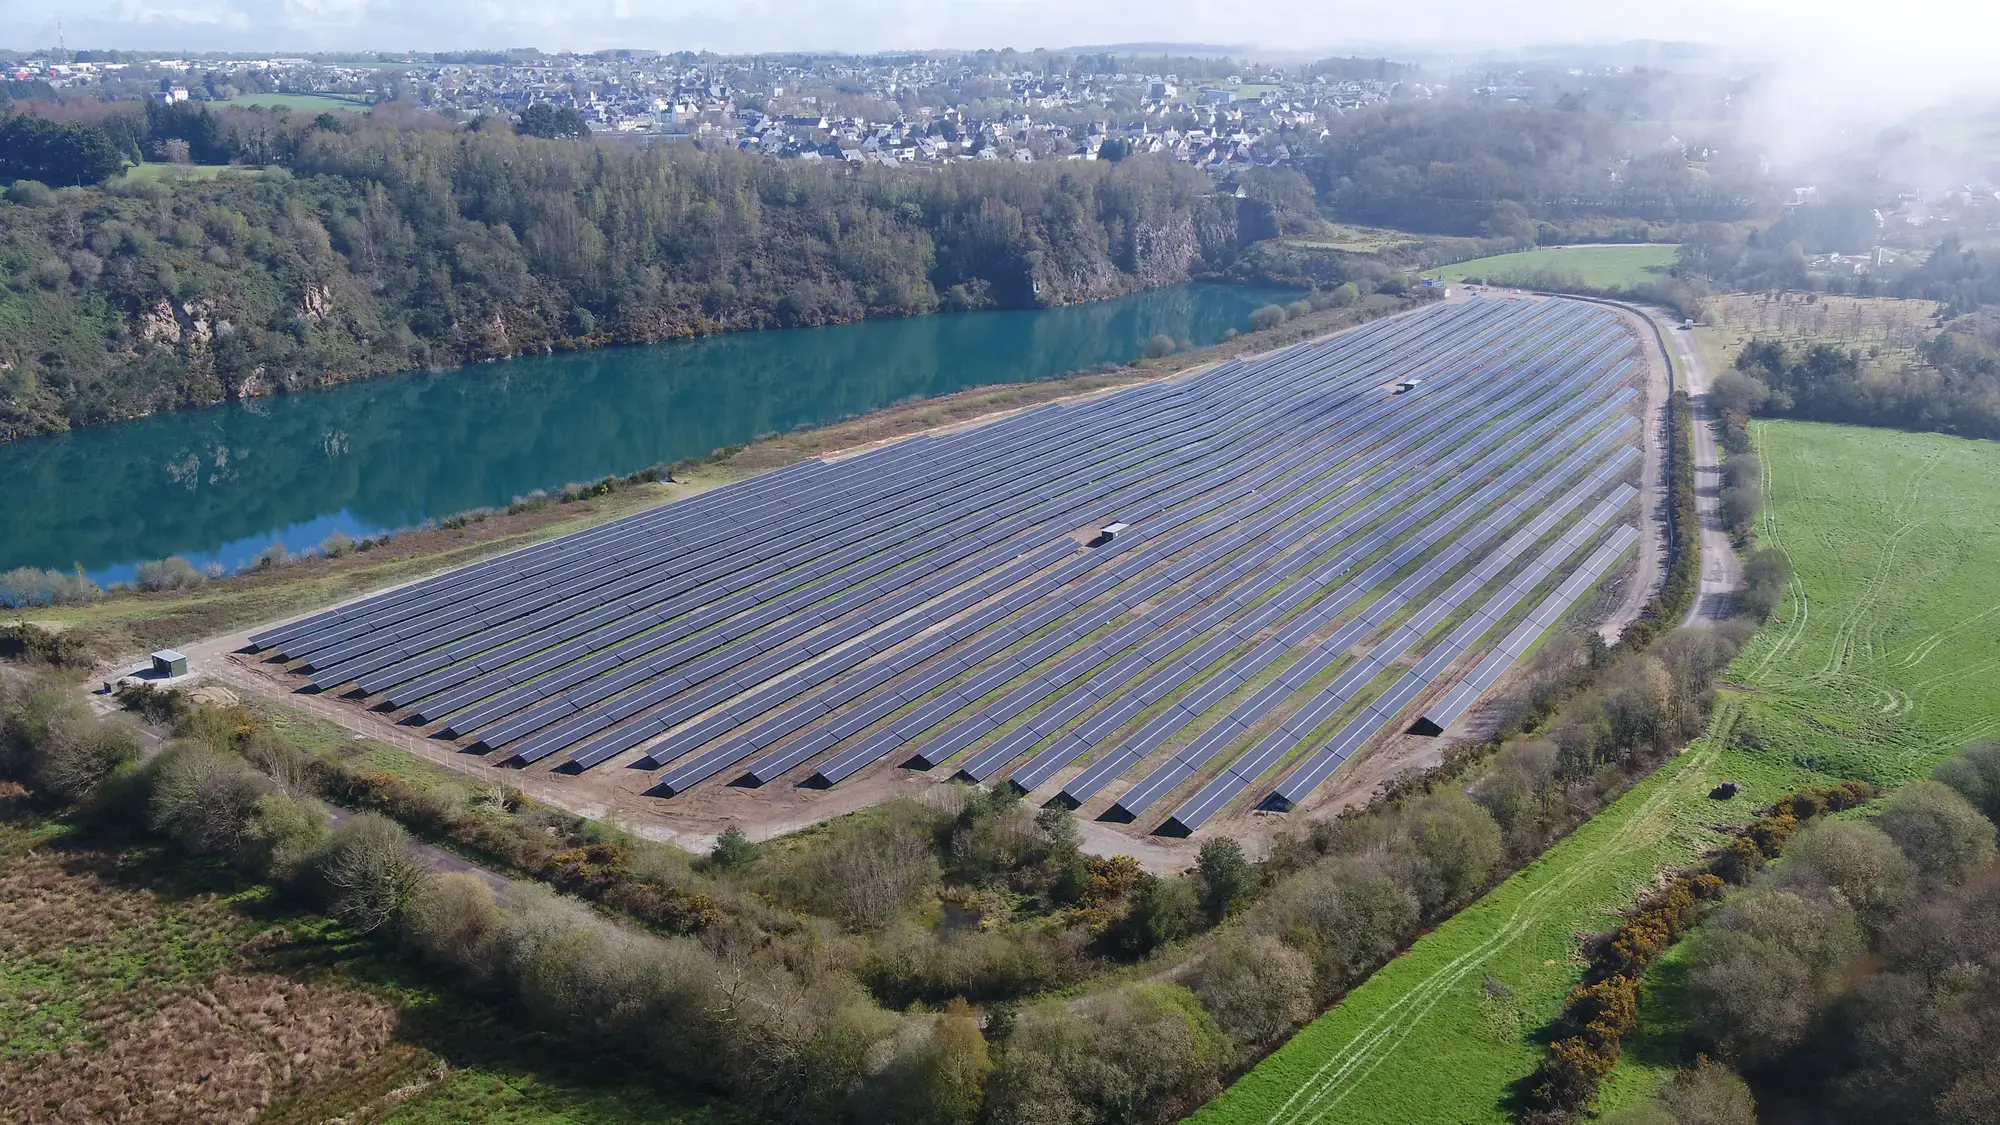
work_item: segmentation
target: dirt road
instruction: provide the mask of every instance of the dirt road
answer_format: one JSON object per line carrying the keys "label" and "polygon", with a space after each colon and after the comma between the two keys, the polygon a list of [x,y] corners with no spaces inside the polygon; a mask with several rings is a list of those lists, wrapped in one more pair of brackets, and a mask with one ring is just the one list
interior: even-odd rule
{"label": "dirt road", "polygon": [[1717,623],[1732,616],[1743,583],[1741,565],[1721,516],[1721,453],[1714,431],[1715,412],[1708,394],[1711,378],[1699,349],[1695,347],[1691,332],[1674,327],[1670,322],[1660,322],[1663,334],[1673,341],[1693,402],[1694,428],[1693,436],[1696,501],[1701,527],[1701,561],[1698,588],[1684,624]]}

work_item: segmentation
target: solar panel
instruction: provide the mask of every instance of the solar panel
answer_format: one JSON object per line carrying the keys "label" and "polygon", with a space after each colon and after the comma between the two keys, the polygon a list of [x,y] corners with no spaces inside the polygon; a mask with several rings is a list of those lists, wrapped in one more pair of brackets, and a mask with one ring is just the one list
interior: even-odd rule
{"label": "solar panel", "polygon": [[[1176,714],[1238,681],[1231,666],[1184,699],[1161,685],[1222,661],[1256,630],[1242,631],[1272,597],[1294,609],[1412,531],[1338,519],[1340,511],[1446,465],[1467,471],[1495,419],[1617,379],[1630,340],[1606,313],[1566,302],[1474,302],[1424,312],[1179,381],[1062,405],[832,463],[807,463],[257,634],[326,688],[346,683],[525,763],[563,751],[582,768],[634,749],[668,769],[659,791],[672,794],[760,753],[750,776],[764,782],[832,750],[817,779],[832,784],[903,746],[934,766],[992,739],[1008,707],[1028,723],[967,760],[970,768],[1003,751],[993,770],[1051,736],[1074,757],[1171,698]],[[1336,525],[1358,556],[1331,570],[1303,552]],[[1133,525],[1115,544],[1089,551],[1069,534],[1117,518]],[[1387,376],[1424,372],[1424,384],[1391,404],[1378,390]]]}

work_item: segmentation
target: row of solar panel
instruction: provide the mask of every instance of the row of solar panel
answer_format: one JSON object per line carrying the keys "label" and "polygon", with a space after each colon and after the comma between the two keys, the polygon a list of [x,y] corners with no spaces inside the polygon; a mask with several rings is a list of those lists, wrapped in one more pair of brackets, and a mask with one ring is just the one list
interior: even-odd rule
{"label": "row of solar panel", "polygon": [[[1475,530],[1456,541],[1292,665],[1270,685],[1249,698],[1118,798],[1111,812],[1121,819],[1135,819],[1250,729],[1286,697],[1308,685],[1347,653],[1351,646],[1387,622],[1420,593],[1480,549],[1561,484],[1594,463],[1596,467],[1584,481],[1544,509],[1464,579],[1482,588],[1496,573],[1542,536],[1555,522],[1601,490],[1638,455],[1628,444],[1605,458],[1606,449],[1626,435],[1631,420],[1605,430],[1557,467],[1507,501]],[[1245,684],[1312,632],[1322,628],[1379,582],[1401,570],[1415,553],[1406,549],[1394,552],[1317,612],[1306,616],[1276,637],[1286,643],[1283,649],[1264,647],[1231,664],[1230,683]],[[1126,769],[1143,760],[1209,708],[1194,702],[1170,711],[1063,788],[1062,796],[1079,806]],[[1467,517],[1455,514],[1430,530],[1433,539]],[[1340,693],[1340,686],[1308,705],[1305,715]],[[1491,497],[1479,496],[1460,508],[1481,508]],[[1282,729],[1293,730],[1301,720],[1296,717]]]}
{"label": "row of solar panel", "polygon": [[[422,617],[448,589],[375,609],[377,619],[407,623],[388,634],[377,652],[354,642],[361,620],[335,620],[319,633],[258,639],[316,648],[345,662],[328,669],[329,675],[365,667],[363,689],[391,688],[391,703],[403,703],[404,687],[422,685],[436,698],[417,704],[448,715],[434,705],[440,701],[470,713],[465,704],[496,697],[501,686],[563,682],[552,691],[564,691],[576,683],[591,683],[589,696],[563,697],[560,715],[592,708],[596,729],[580,732],[568,725],[553,731],[530,751],[539,758],[616,725],[616,749],[601,745],[571,756],[579,765],[594,764],[664,732],[672,732],[671,744],[653,748],[648,761],[663,764],[728,734],[842,672],[849,672],[833,689],[725,744],[741,760],[833,714],[802,739],[795,739],[751,768],[751,777],[765,782],[893,715],[894,721],[819,770],[819,781],[832,784],[942,722],[954,712],[1027,670],[1016,655],[1004,655],[1002,667],[981,669],[981,662],[1004,653],[1008,647],[1038,644],[1046,657],[1097,631],[1145,599],[1130,585],[1150,566],[1220,530],[1218,523],[1260,513],[1290,520],[1312,506],[1333,503],[1324,473],[1354,453],[1339,442],[1353,442],[1362,428],[1355,419],[1371,407],[1378,418],[1385,411],[1380,396],[1359,397],[1326,406],[1329,349],[1298,348],[1266,364],[1243,365],[1222,374],[1235,378],[1183,383],[1180,394],[1143,396],[1130,392],[1100,400],[1129,406],[1125,411],[1106,410],[1090,422],[1114,437],[1088,437],[1092,449],[1103,450],[1103,443],[1152,436],[1116,450],[1130,459],[1120,464],[1113,455],[1084,466],[1129,487],[1164,468],[1170,471],[1201,461],[1200,469],[1176,479],[1181,488],[1163,495],[1157,487],[1158,516],[1175,510],[1177,520],[1157,519],[1149,534],[1119,545],[1125,550],[1149,544],[1152,552],[1133,555],[1106,569],[1104,553],[1089,552],[1072,559],[1082,548],[1066,534],[1055,542],[1010,541],[1008,532],[1033,531],[1032,519],[1064,510],[1047,502],[1022,504],[1012,525],[993,524],[942,566],[932,566],[919,590],[905,587],[909,563],[948,547],[944,536],[884,551],[876,540],[893,528],[907,528],[908,510],[845,529],[838,542],[857,552],[835,556],[839,565],[811,562],[815,547],[831,538],[772,515],[786,506],[766,489],[745,492],[745,512],[724,505],[700,514],[712,526],[756,517],[775,532],[764,540],[764,569],[684,569],[676,573],[702,574],[702,580],[675,590],[679,595],[707,581],[723,594],[689,613],[683,604],[673,607],[679,623],[700,622],[675,634],[657,615],[643,618],[640,628],[632,628],[633,607],[597,596],[588,608],[560,616],[553,610],[533,613],[562,600],[531,602],[525,617],[515,608],[504,625],[467,626],[474,616],[457,606],[443,612],[454,616],[442,623]],[[1345,337],[1339,372],[1350,377],[1341,387],[1351,393],[1390,367],[1412,368],[1409,357],[1379,354],[1396,336],[1431,338],[1415,342],[1432,350],[1452,336],[1480,332],[1483,319],[1487,342],[1531,329],[1536,318],[1576,317],[1576,306],[1509,307],[1500,313],[1463,305],[1454,317],[1417,332],[1385,333]],[[1232,392],[1243,402],[1264,407],[1263,426],[1250,433],[1268,451],[1261,472],[1229,478],[1218,495],[1213,476],[1218,470],[1242,469],[1243,440],[1206,450],[1220,426],[1194,421],[1209,401],[1186,407],[1191,388],[1212,402]],[[917,494],[916,511],[982,521],[987,513],[953,497],[952,489],[978,488],[989,477],[964,470],[943,479],[908,465],[913,461],[935,465],[938,449],[901,448],[904,471],[877,476],[885,488],[917,489],[928,481],[938,487]],[[662,566],[673,551],[657,544],[698,542],[704,531],[683,526],[677,539],[636,528],[624,529],[625,545],[612,560],[569,576],[573,580],[649,573],[636,559]],[[530,598],[549,598],[547,575],[557,569],[556,552],[545,550],[534,560],[458,583],[459,592],[476,590],[492,614],[491,591],[507,589],[506,574],[531,573],[513,584],[517,591],[531,590]],[[1287,464],[1268,460],[1273,435],[1285,432],[1298,403],[1317,399],[1323,425],[1308,437],[1330,442],[1327,446],[1293,450]],[[706,637],[702,649],[682,648],[683,663],[734,641],[738,646],[727,663],[695,664],[683,670],[708,674],[704,679],[661,680],[658,649],[688,637]],[[1044,445],[1074,439],[1075,431],[1055,427],[1057,411],[1044,409],[1021,417],[1030,421],[1011,437],[987,437],[986,446],[1016,451],[1039,437]],[[902,505],[901,491],[884,498],[879,492],[839,507],[821,503],[814,512],[822,521]],[[635,639],[648,644],[656,660],[635,664],[632,659],[645,653],[584,645],[564,649],[563,643],[596,632],[593,641],[623,628],[614,642]],[[1302,393],[1255,393],[1259,379],[1282,381],[1303,371],[1320,379]],[[1180,425],[1161,434],[1154,417],[1133,421],[1134,402],[1152,409],[1169,400],[1183,408],[1169,420]],[[1026,492],[1077,476],[1077,465],[1050,457],[1043,478],[1024,480]],[[726,596],[788,578],[791,584],[778,597],[722,603]],[[871,583],[831,589],[815,580],[844,576],[857,566],[870,568]],[[480,656],[464,647],[476,643],[485,655],[471,670],[426,680],[440,669]],[[569,633],[552,645],[537,629],[521,627],[526,619]],[[1289,502],[1274,503],[1285,491],[1319,478],[1321,487],[1294,494]],[[1019,557],[1014,566],[994,571],[990,551]],[[1173,453],[1147,452],[1165,437],[1182,447]],[[479,696],[449,694],[449,689],[476,682]],[[1249,568],[1234,565],[1225,581],[1241,582]],[[1600,334],[1608,328],[1601,315],[1585,314]],[[1206,492],[1211,502],[1178,510]],[[1055,602],[1033,609],[1058,590],[1066,591]],[[826,474],[823,467],[794,476],[817,478]],[[687,691],[691,684],[713,682],[708,691]],[[496,661],[492,655],[512,642],[517,646]],[[747,663],[744,672],[721,679],[721,674]],[[632,545],[643,533],[653,535],[648,545]],[[462,725],[469,734],[473,723],[453,721],[454,733]],[[471,717],[490,723],[497,715],[476,714]],[[713,611],[707,619],[696,616],[704,605]],[[459,642],[463,637],[473,640],[440,648],[438,641]],[[967,683],[947,688],[953,679],[968,676]],[[1087,583],[1084,577],[1100,569],[1108,570]],[[799,664],[822,660],[802,673]],[[430,664],[410,675],[401,674],[420,664]],[[665,584],[643,587],[651,595]],[[673,774],[663,788],[674,792]],[[568,666],[564,675],[545,675]],[[846,705],[867,695],[860,706]],[[923,641],[908,642],[929,630]],[[1069,422],[1083,415],[1071,410]],[[867,615],[855,612],[873,604]],[[977,499],[991,497],[989,487]],[[1003,428],[981,427],[971,433]]]}
{"label": "row of solar panel", "polygon": [[[1490,485],[1329,596],[1332,583],[1355,566],[1398,543],[1412,529],[1422,529],[1437,510],[1484,477],[1508,465],[1572,421],[1588,403],[1559,386],[1529,402],[1527,412],[1567,399],[1567,407],[1491,450],[1487,448],[1508,432],[1493,425],[1493,414],[1481,420],[1480,441],[1383,494],[1344,520],[1298,556],[1301,561],[1317,559],[1323,548],[1338,550],[1303,577],[1296,568],[1275,568],[1166,635],[1155,647],[1169,653],[1234,617],[1241,608],[1257,602],[1257,609],[1229,626],[1225,637],[1213,638],[1173,666],[1154,673],[1137,694],[1150,702],[1162,699],[1251,639],[1257,638],[1315,598],[1307,613],[1230,664],[1229,678],[1244,683],[1315,628],[1351,606],[1377,584],[1432,547],[1467,517],[1490,504],[1514,479],[1513,473]],[[1093,744],[1100,731],[1080,729],[1062,744],[1039,756],[1012,779],[1023,791],[1034,789]],[[1011,735],[968,761],[963,771],[969,779],[984,780],[1042,739]],[[1102,699],[1125,688],[1123,682],[1106,676],[1085,687]],[[1188,701],[1205,707],[1218,700],[1207,691]],[[1369,528],[1372,519],[1390,513],[1388,522]],[[1288,592],[1265,598],[1289,584]]]}
{"label": "row of solar panel", "polygon": [[[1184,564],[1119,596],[1121,604],[1131,605],[1151,597],[1187,573],[1186,567],[1196,567],[1214,561],[1217,551],[1228,551],[1259,541],[1271,525],[1263,520],[1214,546]],[[1137,557],[1117,568],[1114,577],[1136,574],[1162,560],[1168,554],[1247,514],[1240,507],[1210,521],[1210,526],[1201,527],[1138,553]],[[873,744],[875,751],[858,750],[822,766],[816,779],[830,784],[898,745],[893,739],[876,739]],[[1346,482],[1337,474],[1278,508],[1277,514],[1286,519],[1325,498]],[[751,767],[749,777],[761,781],[784,771],[801,759],[797,751],[787,750],[782,755]],[[897,725],[896,734],[905,738],[934,724],[921,720],[926,716],[942,716],[948,712],[935,703],[925,709],[925,716],[908,716]],[[1263,560],[1249,556],[1235,562],[1221,578],[1233,582]],[[987,675],[975,683],[952,693],[967,698],[976,698],[1000,678]],[[794,714],[776,720],[788,729],[795,728],[799,720]],[[760,747],[769,740],[754,731],[749,741]],[[1155,620],[1171,614],[1156,610],[1147,620]],[[973,660],[987,655],[979,652]]]}
{"label": "row of solar panel", "polygon": [[[759,679],[768,672],[768,668],[760,668],[756,670]],[[505,733],[512,734],[517,732],[511,731]]]}
{"label": "row of solar panel", "polygon": [[[366,685],[363,686],[366,687]],[[566,687],[566,685],[563,686]],[[456,701],[453,702],[456,703]],[[484,719],[484,717],[481,718]]]}
{"label": "row of solar panel", "polygon": [[[453,592],[462,602],[470,593],[483,591],[497,575],[526,573],[534,564],[587,546],[600,555],[604,544],[628,541],[635,530],[663,524],[675,529],[665,533],[687,547],[716,541],[715,527],[727,527],[721,536],[733,540],[759,520],[780,519],[785,511],[839,492],[841,483],[824,479],[834,475],[823,462],[809,462],[702,496],[677,507],[668,518],[659,509],[551,544],[528,548],[445,576],[253,637],[253,642],[264,647],[324,632],[329,624],[372,620],[380,624],[382,609],[436,603],[436,593]],[[944,453],[956,464],[966,449],[945,448],[952,443],[924,437],[841,463],[848,476],[866,472],[879,489],[885,468],[896,462],[937,464]],[[1149,406],[1148,399],[1210,390],[1241,374],[1242,365],[1232,360],[1197,382],[1142,388],[1123,398],[1118,408],[1131,411]],[[1023,438],[1021,426],[1006,431],[981,430],[967,434],[961,443],[969,447]],[[1030,427],[1064,411],[1060,406],[1040,408],[1020,417]],[[819,477],[818,482],[801,489],[800,477]]]}

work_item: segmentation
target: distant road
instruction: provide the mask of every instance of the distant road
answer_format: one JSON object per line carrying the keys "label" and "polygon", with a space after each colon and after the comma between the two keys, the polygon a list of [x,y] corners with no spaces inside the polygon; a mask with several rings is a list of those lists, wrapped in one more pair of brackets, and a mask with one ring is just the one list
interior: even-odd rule
{"label": "distant road", "polygon": [[1722,457],[1713,426],[1716,415],[1709,397],[1711,378],[1700,350],[1695,347],[1691,332],[1679,329],[1669,321],[1660,321],[1663,333],[1672,340],[1687,381],[1687,390],[1693,400],[1694,434],[1694,462],[1697,510],[1701,525],[1701,563],[1698,589],[1685,621],[1687,625],[1721,622],[1734,614],[1737,596],[1743,586],[1742,567],[1730,536],[1723,523],[1720,504]]}

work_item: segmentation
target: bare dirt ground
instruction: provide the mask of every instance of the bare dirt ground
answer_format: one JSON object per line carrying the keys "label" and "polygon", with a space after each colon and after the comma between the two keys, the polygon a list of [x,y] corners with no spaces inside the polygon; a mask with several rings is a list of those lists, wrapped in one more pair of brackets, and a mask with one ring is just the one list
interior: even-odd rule
{"label": "bare dirt ground", "polygon": [[[901,767],[902,754],[893,755],[831,790],[812,789],[797,783],[812,772],[809,766],[766,786],[751,788],[726,783],[727,774],[670,800],[646,794],[658,779],[658,771],[631,767],[635,752],[578,775],[555,772],[560,756],[526,769],[501,767],[499,754],[477,755],[380,712],[367,711],[339,697],[298,691],[301,681],[277,665],[238,651],[261,625],[182,647],[197,668],[230,688],[305,710],[366,738],[394,745],[434,763],[496,783],[515,786],[540,800],[592,817],[614,820],[629,831],[696,850],[707,849],[722,830],[735,824],[757,840],[785,834],[902,794],[919,795],[949,781],[950,767],[925,772]],[[1667,379],[1664,357],[1653,355],[1651,334],[1635,316],[1631,322],[1649,357],[1643,377],[1646,450],[1642,507],[1645,524],[1641,557],[1624,572],[1625,596],[1603,623],[1608,630],[1633,619],[1657,582],[1664,557],[1662,446]],[[1400,734],[1386,736],[1343,769],[1302,816],[1323,817],[1365,800],[1395,776],[1435,763],[1456,736],[1473,733],[1469,727],[1433,740]],[[1151,820],[1129,825],[1092,820],[1089,809],[1079,820],[1089,852],[1131,855],[1153,872],[1179,871],[1191,864],[1199,842],[1150,836]],[[1281,825],[1300,819],[1246,809],[1231,813],[1213,827],[1242,839],[1253,852],[1261,851]],[[857,425],[846,433],[861,442],[838,449],[814,448],[808,456],[841,456],[891,439]],[[1013,412],[1025,404],[1010,404],[978,417],[938,417],[934,429],[954,428]],[[1052,794],[1076,770],[1072,767],[1043,788]],[[1107,387],[1088,387],[1068,397],[1103,393]],[[1478,709],[1459,726],[1480,722]]]}

